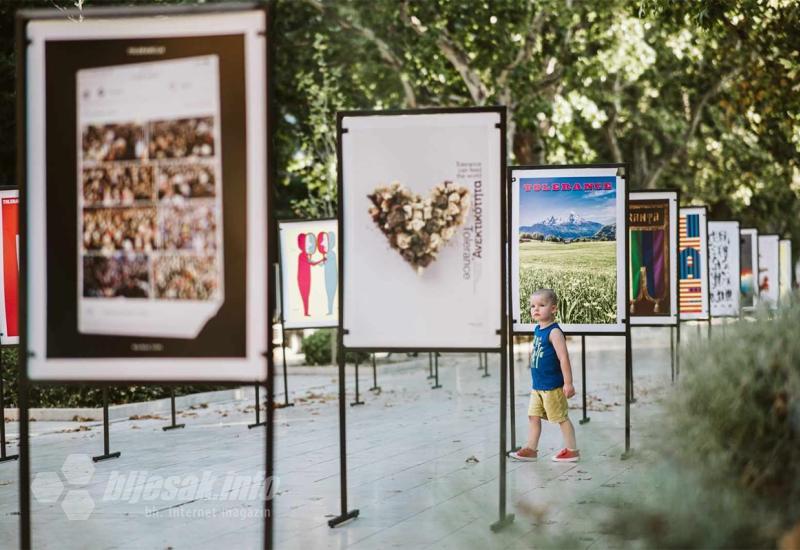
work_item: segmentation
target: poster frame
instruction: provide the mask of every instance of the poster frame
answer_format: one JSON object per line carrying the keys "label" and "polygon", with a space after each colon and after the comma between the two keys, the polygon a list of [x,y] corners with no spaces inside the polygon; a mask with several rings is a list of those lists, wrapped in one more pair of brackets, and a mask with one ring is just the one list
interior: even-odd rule
{"label": "poster frame", "polygon": [[[789,262],[788,271],[789,275],[788,292],[791,301],[791,295],[795,289],[795,282],[793,265],[792,258],[792,238],[780,238],[779,241],[779,272],[780,270],[780,248],[783,243],[787,243],[789,250]],[[780,279],[779,281],[779,294],[780,292]],[[780,303],[780,299],[779,300],[779,305],[784,305]],[[782,298],[785,296],[780,296],[778,298]]]}
{"label": "poster frame", "polygon": [[[613,168],[617,169],[617,178],[621,178],[625,181],[624,202],[624,223],[623,234],[625,239],[623,256],[626,264],[629,256],[629,241],[628,237],[629,227],[628,215],[630,194],[628,177],[629,171],[627,163],[597,163],[593,164],[565,164],[543,165],[514,165],[507,168],[508,189],[507,194],[507,226],[506,230],[508,234],[508,280],[510,301],[513,301],[513,278],[514,244],[510,241],[513,233],[511,212],[514,207],[512,188],[514,184],[513,177],[514,171],[531,170],[574,169],[606,169]],[[627,309],[628,269],[624,267],[624,276],[623,317],[619,322],[623,326],[622,330],[595,331],[589,330],[562,330],[566,336],[623,336],[627,334],[627,326],[630,326]],[[514,328],[517,321],[514,317],[513,304],[509,303],[508,312],[509,333],[513,336],[529,336],[533,333],[529,330],[518,330]]]}
{"label": "poster frame", "polygon": [[[680,322],[688,322],[697,321],[708,322],[710,327],[712,317],[710,311],[710,285],[708,259],[708,226],[709,210],[707,205],[686,205],[679,208],[678,214],[680,219],[680,210],[685,209],[701,209],[705,210],[705,217],[704,221],[705,227],[705,246],[706,256],[704,264],[706,287],[705,305],[707,314],[703,315],[688,317],[681,317]],[[678,289],[679,315],[683,315],[683,312],[680,312],[680,289]],[[680,244],[678,241],[678,263],[680,266]]]}
{"label": "poster frame", "polygon": [[[672,243],[674,243],[675,257],[675,264],[673,267],[673,275],[675,278],[675,285],[673,285],[675,293],[675,319],[670,319],[664,323],[657,323],[649,322],[649,317],[645,316],[639,317],[632,316],[628,313],[632,327],[648,327],[652,328],[665,327],[678,327],[680,324],[679,291],[677,282],[679,275],[678,246],[678,239],[679,233],[678,226],[681,194],[679,190],[661,189],[649,189],[640,191],[631,191],[629,194],[629,206],[630,204],[630,195],[637,195],[662,194],[671,193],[675,194],[675,220],[673,226]],[[626,265],[629,272],[628,277],[629,284],[631,279],[630,268],[630,251],[627,256]],[[634,320],[640,317],[643,322],[639,323]],[[626,293],[626,297],[630,290],[629,288]],[[672,249],[668,252],[672,255]]]}
{"label": "poster frame", "polygon": [[[780,305],[780,241],[782,240],[780,234],[774,233],[765,233],[763,234],[759,232],[757,235],[757,239],[761,239],[763,237],[773,237],[777,238],[778,244],[778,267],[777,271],[778,285],[778,299],[773,303],[766,302],[767,308],[771,311],[775,311],[779,309]],[[760,297],[760,290],[758,291],[759,297],[759,303],[766,303]],[[758,252],[760,256],[761,253],[761,244],[759,241]],[[759,258],[758,266],[760,275],[761,262]],[[760,286],[760,284],[757,277],[756,282],[756,287]]]}
{"label": "poster frame", "polygon": [[[17,113],[18,139],[17,176],[20,192],[20,345],[25,350],[30,342],[27,332],[29,315],[27,270],[28,258],[28,236],[27,165],[28,109],[27,86],[28,42],[25,37],[28,23],[45,20],[61,20],[79,16],[86,20],[113,18],[120,19],[168,16],[174,17],[237,13],[244,11],[263,11],[265,19],[265,29],[271,29],[272,17],[269,2],[256,1],[226,4],[184,5],[131,7],[100,7],[81,10],[38,9],[17,11],[17,43],[18,51],[17,74]],[[20,367],[26,378],[39,384],[68,384],[117,385],[150,383],[167,386],[174,384],[263,384],[269,380],[268,370],[272,362],[272,324],[268,321],[275,306],[270,289],[274,287],[274,274],[268,268],[275,253],[270,228],[274,227],[272,207],[273,201],[270,183],[274,178],[274,166],[272,148],[274,94],[272,84],[272,40],[264,40],[264,53],[265,100],[264,169],[265,203],[264,207],[266,232],[264,243],[267,249],[264,261],[266,266],[263,302],[266,308],[266,333],[262,355],[266,357],[269,365],[259,368],[256,377],[171,377],[133,376],[122,378],[53,376],[30,378],[27,359]],[[109,357],[95,360],[108,362],[127,360],[146,365],[150,360],[163,362],[166,358],[121,358]],[[207,360],[203,358],[177,357],[187,365],[194,360]],[[254,361],[255,357],[248,354],[242,361]],[[254,336],[261,327],[252,327]],[[77,358],[69,361],[79,362]]]}
{"label": "poster frame", "polygon": [[[506,317],[504,313],[506,305],[504,288],[506,259],[505,241],[506,211],[503,207],[506,203],[506,187],[503,180],[507,165],[506,160],[506,108],[501,106],[476,107],[403,109],[369,110],[346,110],[337,112],[337,185],[338,194],[337,198],[339,233],[339,317],[338,328],[343,350],[371,353],[382,352],[396,353],[415,352],[461,353],[466,352],[498,352],[505,349],[504,340]],[[496,126],[500,131],[501,135],[499,172],[500,178],[499,185],[501,216],[499,226],[502,269],[500,281],[501,306],[497,334],[500,338],[497,346],[470,347],[458,346],[453,347],[425,346],[402,346],[380,347],[371,346],[345,347],[343,343],[343,336],[350,333],[344,326],[344,303],[345,289],[344,285],[345,259],[344,206],[343,194],[342,137],[348,130],[343,125],[343,118],[383,116],[403,116],[449,114],[471,114],[473,113],[494,113],[499,115],[500,122]]]}
{"label": "poster frame", "polygon": [[[735,318],[739,318],[740,314],[732,315],[711,315],[711,309],[710,298],[711,290],[710,286],[711,282],[710,277],[710,264],[709,267],[709,315],[714,319]],[[708,220],[707,224],[713,222],[734,223],[737,223],[737,233],[741,235],[741,224],[738,220],[728,219],[715,219],[713,220]],[[741,311],[742,308],[741,303],[741,282],[740,278],[741,274],[741,257],[740,257],[738,273],[739,275],[739,310]],[[739,240],[739,248],[741,247],[741,243]],[[740,256],[741,254],[741,250],[739,250]],[[710,248],[709,250],[709,257],[710,255]],[[706,263],[710,263],[710,261]]]}
{"label": "poster frame", "polygon": [[[7,319],[5,315],[5,280],[4,275],[0,272],[0,316],[2,316],[2,322],[0,328],[7,327]],[[0,346],[18,346],[20,336],[12,337],[8,337],[4,332],[0,332]],[[19,187],[12,185],[0,185],[0,193],[11,192],[16,192],[18,201],[18,211],[20,210],[19,195]],[[21,332],[21,326],[19,323],[19,307],[17,308],[18,318],[18,331]],[[19,305],[19,275],[18,278],[18,285],[17,292]],[[3,249],[0,259],[5,257],[5,252]],[[0,263],[0,270],[4,269]],[[2,219],[2,215],[0,215],[0,222]],[[18,260],[19,263],[19,255]]]}
{"label": "poster frame", "polygon": [[[278,275],[279,291],[281,295],[279,318],[282,326],[282,330],[296,330],[317,329],[338,328],[338,317],[335,323],[321,325],[313,324],[295,327],[285,327],[285,306],[283,282],[283,260],[281,233],[281,226],[296,223],[331,222],[336,222],[338,231],[338,218],[334,217],[328,217],[324,218],[284,218],[275,220],[277,225],[276,233],[278,240],[278,252],[277,250],[279,274]],[[338,236],[337,234],[337,248],[339,247]]]}
{"label": "poster frame", "polygon": [[[754,275],[754,291],[753,306],[743,306],[740,298],[740,308],[743,314],[746,313],[751,313],[757,310],[760,302],[759,293],[757,289],[758,285],[759,261],[759,251],[758,238],[760,234],[758,229],[753,227],[740,227],[740,259],[741,257],[741,236],[743,232],[748,232],[749,235],[752,234],[753,244],[751,248],[752,259],[751,266],[754,267],[753,273]],[[741,266],[740,268],[740,293],[741,291]],[[741,265],[741,258],[740,260],[740,267]]]}

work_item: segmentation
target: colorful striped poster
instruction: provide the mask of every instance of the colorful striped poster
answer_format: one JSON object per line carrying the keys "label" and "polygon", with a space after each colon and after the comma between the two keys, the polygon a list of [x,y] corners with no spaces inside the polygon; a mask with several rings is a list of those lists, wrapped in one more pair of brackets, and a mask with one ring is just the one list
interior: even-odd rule
{"label": "colorful striped poster", "polygon": [[630,246],[629,253],[629,271],[630,275],[629,300],[629,311],[633,324],[674,324],[677,320],[678,307],[675,280],[677,221],[677,192],[639,192],[630,194],[628,209]]}
{"label": "colorful striped poster", "polygon": [[694,320],[707,320],[709,316],[709,306],[707,252],[707,216],[705,207],[692,207],[680,209],[679,226],[679,303],[681,319]]}

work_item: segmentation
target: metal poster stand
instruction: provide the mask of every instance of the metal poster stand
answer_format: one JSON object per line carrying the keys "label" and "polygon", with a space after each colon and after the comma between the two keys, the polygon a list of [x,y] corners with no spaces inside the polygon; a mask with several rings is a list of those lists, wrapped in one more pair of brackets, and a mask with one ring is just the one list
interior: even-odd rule
{"label": "metal poster stand", "polygon": [[255,414],[256,418],[254,423],[248,425],[248,430],[256,427],[267,426],[267,420],[262,421],[260,413],[261,406],[260,395],[260,387],[259,383],[254,385],[255,391]]}
{"label": "metal poster stand", "polygon": [[[677,290],[678,294],[676,318],[676,322],[671,324],[640,323],[632,324],[632,328],[642,327],[647,328],[670,328],[670,367],[671,381],[674,383],[677,373],[677,363],[678,359],[675,350],[674,343],[675,333],[679,343],[680,341],[680,293],[679,288]],[[651,193],[675,193],[675,205],[676,216],[679,218],[680,214],[680,191],[663,189],[649,189],[642,192]],[[676,261],[673,267],[674,285],[679,286],[680,266],[680,257],[679,252],[676,255]],[[676,247],[676,251],[679,251],[679,232],[678,228],[680,219],[676,219],[675,222],[675,230],[671,237],[671,244]],[[633,386],[633,372],[631,372],[630,388],[631,398],[631,403],[636,403]],[[629,265],[630,259],[627,260]]]}
{"label": "metal poster stand", "polygon": [[103,386],[102,392],[103,398],[103,447],[104,449],[103,454],[91,457],[93,461],[97,462],[114,458],[121,456],[121,452],[110,452],[110,427],[108,407],[108,400],[107,387]]}
{"label": "metal poster stand", "polygon": [[[585,351],[585,336],[591,336],[595,337],[625,336],[625,449],[621,457],[624,461],[631,455],[630,436],[630,407],[632,396],[632,381],[631,327],[629,315],[626,315],[624,332],[603,333],[591,332],[569,332],[564,335],[582,337],[582,374],[584,374],[583,401],[583,417],[578,423],[583,424],[589,421],[586,412]],[[625,200],[625,235],[626,241],[625,250],[626,266],[630,244],[628,236],[629,231],[628,208],[628,196],[630,192],[627,180],[628,169],[626,164],[622,163],[606,164],[566,165],[532,166],[516,166],[508,168],[508,186],[513,185],[513,171],[520,170],[567,168],[616,168],[622,171],[626,179]],[[513,381],[514,367],[513,336],[530,336],[530,332],[522,332],[514,331],[514,324],[517,320],[513,318],[513,307],[509,307],[507,324],[510,331],[508,359],[505,369],[500,370],[509,372]],[[510,267],[513,253],[513,247],[510,241],[512,233],[512,217],[508,215],[507,220],[508,225],[507,230],[510,254],[508,259]],[[515,413],[513,385],[510,400],[511,426],[515,428]],[[504,458],[514,451],[518,450],[515,444],[515,433],[512,432],[512,449],[503,448],[501,454]],[[629,285],[629,271],[626,267],[624,288],[627,295]],[[511,286],[509,273],[508,295],[509,305],[511,302]],[[513,207],[511,201],[513,196],[509,191],[508,195],[509,207]]]}
{"label": "metal poster stand", "polygon": [[[344,382],[345,372],[344,352],[351,351],[374,352],[378,350],[367,348],[362,349],[345,348],[343,342],[344,336],[350,332],[343,326],[343,287],[344,245],[341,243],[339,258],[340,264],[339,277],[340,287],[339,302],[340,306],[339,337],[339,424],[340,484],[340,514],[327,522],[332,528],[359,516],[359,509],[348,509],[347,474],[345,386]],[[338,202],[340,243],[344,242],[342,185],[343,181],[342,160],[342,135],[348,131],[342,124],[344,116],[364,116],[491,112],[500,114],[500,121],[496,126],[501,132],[500,154],[501,170],[504,174],[506,163],[506,147],[505,136],[506,120],[505,107],[494,107],[478,108],[367,111],[350,111],[337,113],[337,144],[339,197]],[[497,531],[513,522],[514,514],[506,514],[506,462],[504,452],[506,446],[507,394],[507,369],[501,368],[500,390],[501,394],[500,419],[499,496],[499,520],[491,526],[492,531]],[[484,352],[499,353],[501,366],[507,363],[508,341],[507,316],[502,314],[500,321],[501,328],[498,332],[501,342],[498,349],[436,348],[413,349],[407,348],[398,348],[379,350],[400,353],[412,351],[429,353],[429,379],[435,380],[432,389],[440,388],[438,376],[438,367],[439,353],[453,352],[457,353]],[[506,281],[505,229],[506,225],[505,196],[505,186],[501,185],[501,220],[502,274],[501,281]],[[505,308],[506,292],[505,288],[500,288],[502,308]]]}
{"label": "metal poster stand", "polygon": [[350,403],[350,406],[356,406],[366,404],[360,400],[359,385],[359,359],[357,355],[355,357],[355,397],[354,401]]}
{"label": "metal poster stand", "polygon": [[[277,408],[282,408],[294,406],[294,403],[289,401],[288,394],[288,380],[286,354],[286,347],[285,304],[283,298],[283,255],[279,244],[278,249],[278,290],[281,294],[280,322],[281,330],[282,373],[283,377],[283,384],[284,402],[275,406]],[[292,219],[278,220],[277,225],[278,230],[276,234],[280,234],[280,225],[283,224],[333,221],[333,218],[321,218],[319,219]],[[329,329],[335,327],[327,326],[304,326],[301,328],[316,329]]]}
{"label": "metal poster stand", "polygon": [[[16,143],[20,144],[17,150],[17,178],[20,190],[19,233],[20,244],[19,287],[20,329],[19,378],[19,462],[20,548],[26,550],[32,547],[31,516],[30,421],[30,388],[35,385],[64,385],[85,384],[86,381],[73,379],[34,381],[28,375],[28,347],[31,336],[28,332],[28,218],[26,207],[28,176],[27,172],[28,152],[24,144],[28,142],[27,90],[28,42],[26,36],[27,25],[30,21],[71,18],[105,18],[124,19],[138,17],[177,16],[240,12],[246,9],[261,10],[265,13],[266,27],[271,34],[272,25],[271,10],[268,3],[251,2],[231,5],[218,4],[210,5],[103,8],[97,11],[76,9],[23,11],[17,13],[15,29],[17,120]],[[169,384],[210,384],[209,380],[178,379],[174,380],[137,379],[133,380],[93,380],[91,383],[103,386],[104,454],[92,458],[96,462],[120,456],[119,452],[109,453],[108,386],[130,384],[164,385]],[[268,390],[267,425],[271,426],[273,421],[273,407],[272,382],[274,368],[270,360],[272,349],[272,326],[269,321],[265,328],[268,350],[264,353],[266,384]],[[265,45],[267,85],[267,133],[264,154],[271,159],[272,98],[271,82],[271,40]],[[274,521],[271,494],[267,494],[263,504],[263,548],[271,550]],[[273,430],[266,429],[264,456],[266,489],[270,489],[274,470],[273,459],[274,453]],[[272,193],[268,189],[267,227],[271,227],[272,213]],[[265,253],[269,259],[274,251],[274,235],[270,235]],[[274,306],[272,297],[268,293],[266,318],[271,319]],[[268,290],[274,288],[275,282],[273,274],[267,271],[265,284]],[[239,384],[242,380],[214,380],[215,384],[224,383]],[[268,164],[264,184],[274,176]]]}
{"label": "metal poster stand", "polygon": [[677,333],[675,378],[677,381],[680,371],[679,366],[680,344],[680,331],[681,324],[690,321],[698,321],[697,325],[698,331],[698,338],[702,336],[701,322],[708,322],[707,331],[707,337],[711,338],[711,328],[712,320],[710,304],[710,289],[709,260],[710,254],[708,250],[708,206],[702,206],[706,211],[705,222],[706,228],[705,232],[706,238],[706,249],[705,276],[708,283],[708,290],[706,298],[706,308],[708,312],[708,319],[680,319],[677,328]]}
{"label": "metal poster stand", "polygon": [[0,424],[0,463],[19,459],[19,454],[11,455],[7,454],[6,445],[5,418],[4,411],[5,411],[4,392],[4,387],[2,375],[4,364],[3,366],[1,350],[11,346],[2,346],[0,349],[0,414],[4,415]]}
{"label": "metal poster stand", "polygon": [[174,429],[184,428],[186,426],[183,423],[179,424],[176,423],[176,413],[175,396],[174,387],[170,387],[170,395],[171,417],[171,424],[167,426],[162,427],[162,431],[166,431]]}
{"label": "metal poster stand", "polygon": [[375,353],[372,353],[372,360],[373,382],[373,386],[368,389],[374,393],[381,391],[381,387],[377,385],[377,371],[376,358]]}

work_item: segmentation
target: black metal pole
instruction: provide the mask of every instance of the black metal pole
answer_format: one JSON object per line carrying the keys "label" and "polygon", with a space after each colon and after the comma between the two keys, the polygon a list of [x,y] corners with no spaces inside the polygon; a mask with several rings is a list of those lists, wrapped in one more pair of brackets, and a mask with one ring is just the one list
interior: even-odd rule
{"label": "black metal pole", "polygon": [[581,425],[589,422],[591,420],[587,415],[587,395],[588,389],[586,369],[586,339],[585,335],[581,335],[581,360],[582,382],[582,418],[578,421]]}
{"label": "black metal pole", "polygon": [[680,340],[681,326],[680,321],[676,327],[676,340],[675,363],[675,376],[676,382],[679,378],[680,374]]}
{"label": "black metal pole", "polygon": [[2,348],[0,348],[0,414],[4,415],[0,424],[0,462],[4,462],[19,459],[19,454],[8,455],[6,451],[6,443],[5,422],[4,409],[5,411],[4,398],[3,369],[4,365],[2,359]]}
{"label": "black metal pole", "polygon": [[507,432],[507,396],[508,385],[507,377],[508,373],[507,364],[507,349],[509,344],[506,338],[500,352],[500,364],[505,367],[500,369],[500,427],[499,450],[499,520],[490,526],[492,532],[497,532],[509,525],[514,521],[514,514],[508,514],[506,510],[507,490],[506,491],[507,454],[506,456]]}
{"label": "black metal pole", "polygon": [[710,339],[712,334],[712,321],[711,317],[709,317],[708,322],[708,328],[707,335],[708,339]]}
{"label": "black metal pole", "polygon": [[434,351],[434,384],[431,389],[438,389],[442,387],[439,383],[439,353]]}
{"label": "black metal pole", "polygon": [[329,527],[333,528],[344,522],[358,517],[359,513],[358,508],[348,512],[347,499],[347,481],[346,426],[346,411],[345,402],[346,398],[345,387],[345,361],[343,348],[340,333],[338,343],[339,348],[337,354],[339,381],[339,448],[340,470],[340,496],[341,514],[338,516],[329,520],[328,523]]}
{"label": "black metal pole", "polygon": [[377,374],[376,357],[375,353],[372,353],[372,359],[373,381],[373,386],[368,390],[375,392],[382,390],[377,384]]}
{"label": "black metal pole", "polygon": [[266,425],[266,421],[261,421],[260,409],[261,405],[260,398],[260,388],[259,384],[255,384],[255,407],[256,419],[255,423],[248,425],[248,429]]}
{"label": "black metal pole", "polygon": [[432,379],[434,378],[433,365],[433,357],[432,353],[429,353],[429,374],[426,379]]}
{"label": "black metal pole", "polygon": [[675,379],[675,344],[674,337],[675,339],[674,331],[674,327],[670,326],[670,357],[671,377],[671,381],[674,385]]}
{"label": "black metal pole", "polygon": [[478,369],[479,371],[484,369],[483,362],[483,354],[479,352],[478,354],[479,360]]}
{"label": "black metal pole", "polygon": [[488,370],[488,352],[484,352],[483,355],[483,361],[484,373],[482,376],[483,378],[490,377],[490,374]]}
{"label": "black metal pole", "polygon": [[288,399],[288,378],[287,371],[285,326],[284,325],[283,314],[281,314],[281,344],[283,368],[284,401],[284,403],[276,406],[279,408],[294,406],[294,403],[290,403]]}
{"label": "black metal pole", "polygon": [[182,428],[186,425],[182,423],[177,425],[176,421],[176,411],[175,396],[174,387],[170,386],[170,391],[171,418],[171,424],[167,426],[162,427],[162,431],[166,431],[174,429]]}
{"label": "black metal pole", "polygon": [[509,393],[508,397],[509,405],[509,421],[511,441],[511,453],[520,449],[516,443],[516,422],[515,399],[515,368],[513,344],[513,335],[509,337],[510,347],[506,355],[507,359],[505,367],[508,371],[508,379]]}
{"label": "black metal pole", "polygon": [[355,400],[349,404],[351,406],[364,405],[364,402],[360,400],[359,383],[359,363],[358,352],[356,352],[355,359]]}
{"label": "black metal pole", "polygon": [[121,452],[110,453],[110,428],[108,404],[108,398],[107,387],[103,386],[102,394],[103,396],[103,433],[104,451],[102,455],[92,457],[93,462],[97,462],[119,457]]}
{"label": "black metal pole", "polygon": [[[630,396],[630,403],[633,404],[637,402],[634,393],[634,379],[632,367],[632,359],[631,361],[631,365],[628,382],[629,386]],[[630,341],[628,341],[627,345],[630,345]],[[631,353],[632,355],[632,348]]]}
{"label": "black metal pole", "polygon": [[630,326],[626,318],[625,341],[625,375],[626,381],[625,388],[625,450],[622,456],[623,461],[630,456],[630,440],[631,434],[630,411],[632,384],[631,386],[632,370],[632,358]]}

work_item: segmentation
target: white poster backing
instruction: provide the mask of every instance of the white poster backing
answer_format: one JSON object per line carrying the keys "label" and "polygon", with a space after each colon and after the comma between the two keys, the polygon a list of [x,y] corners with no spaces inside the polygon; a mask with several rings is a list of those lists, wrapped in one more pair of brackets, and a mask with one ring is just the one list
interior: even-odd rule
{"label": "white poster backing", "polygon": [[740,259],[739,222],[733,221],[708,221],[708,227],[710,303],[711,317],[738,317],[740,313]]}
{"label": "white poster backing", "polygon": [[[26,127],[28,251],[28,376],[33,380],[86,381],[264,381],[267,373],[267,210],[266,11],[260,8],[221,8],[219,12],[95,17],[90,15],[78,24],[64,18],[37,18],[26,22]],[[71,150],[57,149],[49,139],[58,128],[77,142]],[[237,218],[248,231],[228,231]],[[114,282],[115,275],[132,283],[125,288]],[[134,181],[128,190],[117,186],[120,181]],[[62,208],[59,216],[48,217],[49,210]],[[84,207],[97,211],[85,218]],[[86,287],[87,264],[91,279]]]}
{"label": "white poster backing", "polygon": [[560,301],[558,322],[565,333],[621,333],[625,331],[626,307],[626,184],[617,167],[545,167],[538,169],[520,167],[511,169],[511,298],[514,332],[531,333],[534,328],[527,305],[530,293],[541,287],[553,288]]}
{"label": "white poster backing", "polygon": [[504,108],[386,113],[340,113],[340,214],[343,224],[342,271],[341,275],[343,344],[346,348],[411,349],[451,348],[466,349],[498,349],[502,344],[502,248],[503,118]]}
{"label": "white poster backing", "polygon": [[329,220],[285,221],[279,222],[279,234],[281,250],[281,284],[282,298],[281,302],[284,325],[285,329],[334,327],[338,325],[338,222],[334,219]]}

